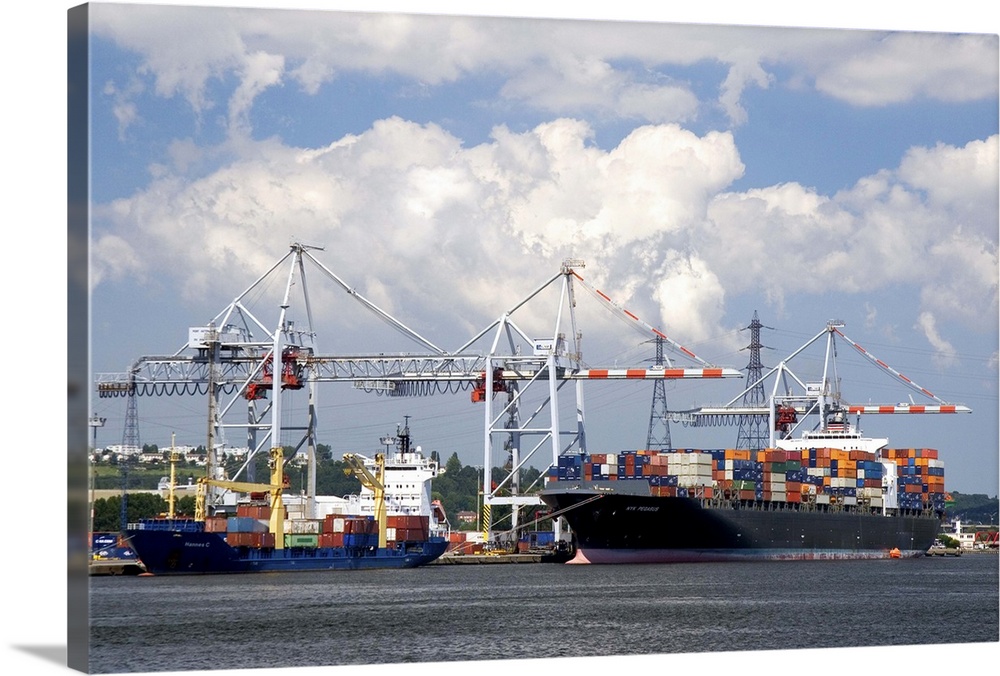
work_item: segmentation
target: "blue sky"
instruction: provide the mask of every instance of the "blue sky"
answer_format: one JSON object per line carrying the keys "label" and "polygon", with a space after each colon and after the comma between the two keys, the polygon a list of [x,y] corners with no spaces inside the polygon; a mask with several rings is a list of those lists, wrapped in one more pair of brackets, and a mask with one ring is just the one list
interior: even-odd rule
{"label": "blue sky", "polygon": [[[568,256],[586,260],[586,280],[708,361],[738,369],[747,366],[745,327],[756,310],[764,324],[765,366],[774,366],[834,318],[846,321],[845,334],[942,399],[974,408],[970,416],[867,417],[861,425],[894,446],[939,448],[952,490],[997,494],[997,37],[989,34],[656,23],[92,4],[92,228],[93,368],[96,373],[121,372],[140,354],[169,354],[184,346],[187,326],[203,325],[298,240],[326,248],[317,255],[327,267],[436,344],[452,350],[551,275]],[[320,441],[339,451],[366,449],[407,414],[429,448],[481,464],[481,415],[461,396],[374,402],[339,387],[322,395]],[[628,383],[587,394],[591,451],[639,447],[644,443],[652,386]],[[420,350],[395,342],[332,291],[321,300],[320,353]],[[139,402],[143,443],[202,443],[204,405],[190,399]],[[906,401],[911,393],[842,344],[845,398],[853,403]],[[588,327],[586,360],[591,366],[641,364],[653,355],[640,337],[612,322]],[[667,402],[679,408],[727,402],[743,385],[671,384]],[[731,447],[737,428],[708,431],[672,429],[675,446]],[[100,442],[120,442],[124,412],[121,400],[99,400],[95,412],[109,419]],[[531,319],[548,331],[555,310],[537,309]]]}
{"label": "blue sky", "polygon": [[[766,325],[764,362],[772,365],[839,315],[849,336],[940,397],[972,406],[970,416],[864,419],[865,431],[889,436],[894,445],[939,447],[951,489],[997,493],[997,20],[970,0],[896,10],[848,0],[820,8],[781,2],[703,2],[659,8],[647,2],[566,3],[464,3],[442,0],[412,10],[430,13],[852,29],[846,35],[756,40],[749,34],[718,42],[657,41],[677,48],[673,54],[658,53],[650,40],[623,40],[612,54],[600,29],[590,40],[492,36],[444,53],[413,37],[399,54],[383,54],[378,39],[338,54],[335,41],[303,38],[320,25],[275,36],[276,23],[254,25],[251,39],[228,23],[153,23],[150,35],[126,21],[95,30],[93,112],[93,364],[95,372],[122,371],[136,355],[172,351],[185,343],[187,326],[204,323],[285,250],[292,234],[325,242],[324,262],[445,346],[452,347],[550,274],[565,252],[542,236],[557,216],[599,238],[579,238],[586,278],[702,356],[736,368],[746,364],[744,327],[756,309]],[[8,398],[16,402],[9,438],[14,451],[37,462],[36,470],[4,493],[9,512],[29,516],[56,543],[66,516],[62,502],[45,498],[66,484],[60,433],[49,443],[51,385],[64,357],[64,292],[65,43],[67,3],[42,2],[23,6],[0,42],[8,67],[5,146],[18,171],[6,198],[16,216],[8,226],[8,264],[1,268],[15,349],[8,356]],[[228,194],[237,236],[205,237],[220,230],[219,214],[181,208],[220,202],[221,185],[250,186],[247,176],[303,181],[292,160],[343,141],[351,133],[371,156],[400,159],[406,154],[431,169],[462,168],[461,186],[493,201],[447,201],[457,225],[438,208],[417,226],[403,218],[393,198],[411,175],[386,162],[377,173],[332,151],[311,176],[323,186],[342,181],[338,198],[318,214],[278,201],[270,213],[295,217],[263,219],[267,201],[246,209],[247,188]],[[425,399],[382,411],[366,399],[336,404],[339,393],[324,391],[323,430],[340,429],[353,450],[369,449],[407,413],[422,443],[460,451],[465,462],[476,462],[479,419],[464,397]],[[62,557],[37,557],[27,579],[22,559],[6,558],[20,622],[9,628],[4,662],[34,673],[62,673],[66,603],[44,604],[25,593],[66,577]],[[638,126],[658,125],[660,149],[685,137],[707,155],[698,175],[671,173],[664,153],[633,154],[626,172],[609,177],[596,169]],[[627,423],[592,425],[609,446],[641,444],[650,393],[646,386],[587,393],[594,418],[603,410]],[[586,124],[589,154],[565,150],[563,166],[579,168],[575,191],[551,180],[551,149],[536,176],[524,162],[504,164],[517,148],[538,148],[539,128],[570,130],[560,119]],[[647,219],[622,216],[622,178],[661,177],[665,194],[691,215],[640,232]],[[142,439],[167,444],[171,430],[201,436],[202,404],[141,401]],[[649,357],[635,335],[620,337],[589,331],[588,357],[626,362]],[[850,399],[882,401],[908,397],[886,377],[851,363]],[[469,156],[476,148],[522,188],[547,199],[533,202],[512,192],[482,193],[485,158]],[[976,48],[958,34],[921,48],[877,29],[957,34],[986,32],[992,42]],[[949,653],[933,645],[884,652],[882,659],[945,666]],[[681,383],[667,392],[670,403],[721,402],[730,391],[704,391]],[[100,441],[113,444],[121,435],[121,401],[94,404],[109,419]],[[707,440],[684,428],[673,431],[694,445],[729,445],[736,436],[732,427]],[[431,270],[405,255],[443,243],[451,246]],[[333,336],[325,345],[365,346],[365,325]],[[706,133],[731,134],[731,150],[708,153]],[[668,664],[703,668],[708,655],[670,656]],[[661,303],[649,280],[670,280],[677,291]],[[963,654],[996,658],[994,646],[963,646]],[[413,4],[371,1],[364,8],[392,12]],[[305,1],[266,6],[314,10],[331,4]],[[848,260],[829,269],[829,251],[847,246]],[[308,79],[294,72],[310,54],[316,67]],[[843,669],[826,651],[810,663]],[[727,99],[720,87],[731,74],[736,85]],[[496,124],[510,130],[499,142],[490,133]],[[680,292],[695,270],[702,284]],[[607,222],[595,217],[595,205],[608,207]],[[759,673],[765,673],[773,656],[761,655]],[[361,2],[336,5],[356,12]]]}

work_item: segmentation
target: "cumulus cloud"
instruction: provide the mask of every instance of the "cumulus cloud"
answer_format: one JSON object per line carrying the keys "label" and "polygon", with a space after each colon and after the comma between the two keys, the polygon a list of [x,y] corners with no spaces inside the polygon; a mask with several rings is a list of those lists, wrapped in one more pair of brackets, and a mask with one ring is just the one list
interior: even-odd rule
{"label": "cumulus cloud", "polygon": [[[795,279],[795,292],[820,293],[827,288],[854,294],[906,283],[920,289],[921,301],[927,310],[981,329],[995,324],[997,313],[997,163],[989,159],[995,152],[997,137],[959,147],[943,146],[911,150],[896,171],[886,170],[862,179],[850,189],[829,197],[797,184],[785,184],[738,193],[721,193],[712,200],[702,255],[712,262],[727,288],[759,287],[780,303],[789,279]],[[781,261],[781,275],[773,274],[772,261]]]}
{"label": "cumulus cloud", "polygon": [[996,36],[930,34],[747,27],[533,20],[491,17],[439,17],[428,15],[111,5],[94,7],[91,16],[94,34],[136,53],[142,61],[138,71],[160,97],[183,96],[198,116],[220,103],[211,96],[211,85],[235,74],[240,80],[238,95],[229,100],[231,117],[241,114],[264,88],[292,81],[311,96],[345,72],[400,75],[423,85],[434,86],[485,73],[500,79],[499,91],[512,102],[548,113],[571,116],[593,111],[603,116],[658,123],[691,121],[705,104],[678,75],[693,64],[722,65],[716,101],[735,126],[747,121],[741,99],[748,86],[770,87],[781,77],[788,86],[814,86],[829,96],[861,106],[886,105],[925,97],[954,103],[997,95]]}
{"label": "cumulus cloud", "polygon": [[[726,190],[744,169],[729,133],[695,134],[676,125],[640,126],[608,152],[591,144],[592,129],[580,120],[558,119],[521,134],[498,127],[489,141],[470,148],[442,128],[388,117],[361,134],[346,136],[323,148],[297,149],[273,141],[252,144],[252,152],[197,180],[187,180],[169,167],[143,191],[95,209],[95,219],[109,234],[94,248],[96,281],[139,272],[177,276],[189,298],[202,297],[220,277],[243,278],[266,269],[293,239],[326,246],[332,266],[363,288],[394,280],[383,309],[403,311],[470,331],[486,324],[539,281],[555,273],[564,257],[583,258],[604,290],[654,324],[692,341],[724,333],[726,290],[759,289],[780,309],[792,279],[796,294],[858,293],[905,284],[918,289],[923,312],[980,329],[997,314],[997,239],[982,228],[954,228],[954,214],[973,209],[996,224],[996,165],[981,160],[985,148],[996,147],[996,138],[964,146],[913,149],[897,168],[862,179],[851,189],[828,197],[793,182],[739,193]],[[953,193],[945,190],[947,175],[958,165],[968,177]],[[930,338],[934,325],[922,320]]]}
{"label": "cumulus cloud", "polygon": [[[996,37],[646,25],[477,19],[199,8],[194,12],[154,6],[94,7],[94,33],[137,54],[137,78],[126,86],[109,83],[123,130],[143,115],[136,102],[144,95],[182,96],[199,116],[226,97],[229,138],[214,149],[175,139],[162,163],[150,166],[152,181],[139,191],[93,209],[101,237],[95,251],[95,284],[139,273],[177,275],[188,297],[201,297],[221,272],[238,279],[267,268],[292,239],[326,245],[345,276],[373,289],[391,277],[397,301],[382,292],[387,310],[426,311],[445,322],[450,314],[469,328],[490,319],[567,257],[584,258],[613,294],[653,321],[680,323],[690,338],[723,333],[725,290],[760,291],[780,312],[790,287],[798,294],[854,293],[906,284],[918,289],[921,311],[978,328],[997,313],[997,136],[967,144],[913,148],[893,167],[865,177],[835,196],[792,182],[738,192],[729,188],[745,171],[732,132],[693,133],[677,122],[696,118],[704,104],[679,74],[683,69],[710,63],[721,74],[714,95],[734,126],[745,121],[744,91],[793,81],[857,105],[882,105],[915,97],[976,98],[996,95]],[[323,147],[294,148],[277,139],[254,141],[251,115],[263,92],[293,82],[311,95],[344,71],[403,75],[412,86],[432,86],[487,72],[508,101],[560,116],[523,131],[497,126],[487,141],[471,146],[439,126],[390,117]],[[602,119],[647,120],[610,148],[598,147],[584,112]]]}

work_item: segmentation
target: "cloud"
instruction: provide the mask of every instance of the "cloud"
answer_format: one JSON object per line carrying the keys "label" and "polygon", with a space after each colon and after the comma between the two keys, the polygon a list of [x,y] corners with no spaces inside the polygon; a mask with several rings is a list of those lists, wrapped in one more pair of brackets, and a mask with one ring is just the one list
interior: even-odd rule
{"label": "cloud", "polygon": [[836,58],[818,65],[815,84],[818,91],[859,106],[881,106],[923,98],[933,99],[952,103],[974,101],[996,96],[998,79],[997,52],[997,35],[957,35],[914,33],[897,33],[889,35],[874,34],[874,39],[851,54],[839,53]]}
{"label": "cloud", "polygon": [[230,99],[229,114],[231,131],[249,137],[251,130],[249,116],[254,99],[267,88],[281,82],[284,69],[284,56],[257,52],[247,56],[240,75],[240,82]]}
{"label": "cloud", "polygon": [[[472,147],[436,125],[389,118],[321,148],[291,148],[276,141],[246,142],[230,150],[244,155],[194,181],[170,166],[137,194],[94,208],[95,225],[104,234],[94,252],[97,283],[139,273],[177,278],[187,298],[204,298],[221,278],[244,279],[268,268],[293,239],[327,247],[329,265],[362,289],[378,288],[383,309],[426,321],[453,337],[482,327],[571,257],[585,259],[590,281],[649,322],[686,341],[724,334],[725,305],[735,294],[754,289],[780,309],[792,279],[796,295],[861,294],[906,286],[915,290],[923,312],[983,331],[995,325],[997,310],[997,242],[995,229],[954,226],[956,214],[977,213],[996,224],[996,165],[988,161],[997,140],[911,150],[896,168],[865,177],[849,190],[827,196],[793,182],[738,193],[726,190],[744,169],[731,134],[695,134],[674,124],[638,127],[609,151],[593,146],[591,127],[580,120],[557,119],[520,134],[499,126],[488,141]],[[967,180],[954,180],[953,171],[961,171]],[[544,310],[532,318],[546,323]]]}
{"label": "cloud", "polygon": [[938,332],[934,315],[930,312],[922,312],[918,318],[916,328],[920,330],[935,351],[933,359],[938,368],[945,368],[956,365],[958,361],[956,350],[948,341],[943,339]]}
{"label": "cloud", "polygon": [[[788,86],[812,86],[829,96],[860,106],[878,106],[924,98],[950,102],[980,100],[997,95],[997,36],[900,33],[834,30],[527,19],[317,11],[251,10],[234,8],[98,5],[90,12],[94,34],[140,56],[138,76],[151,80],[150,87],[159,97],[183,96],[198,117],[222,102],[211,86],[237,77],[236,94],[228,100],[230,120],[242,120],[254,98],[265,88],[293,81],[306,93],[313,96],[343,73],[394,74],[420,86],[435,86],[483,76],[498,81],[498,91],[511,102],[542,112],[571,117],[594,112],[603,117],[659,123],[692,121],[705,105],[719,105],[736,127],[748,119],[741,100],[748,86],[769,87],[781,80]],[[699,64],[722,68],[717,101],[701,101],[682,76],[686,69]]]}
{"label": "cloud", "polygon": [[503,97],[528,104],[540,110],[558,115],[591,111],[604,118],[624,118],[656,122],[689,121],[695,117],[699,106],[697,97],[687,86],[657,79],[642,81],[635,73],[616,69],[604,59],[570,53],[552,56],[549,61],[540,67],[519,70],[503,86],[500,93]]}
{"label": "cloud", "polygon": [[[886,170],[861,179],[850,189],[829,197],[794,183],[736,193],[719,193],[709,205],[709,220],[699,253],[709,261],[727,288],[757,288],[765,292],[780,305],[788,279],[795,279],[795,292],[818,294],[833,288],[842,293],[869,293],[901,284],[918,287],[923,308],[981,331],[997,323],[997,188],[996,137],[958,147],[912,148],[896,170]],[[773,262],[780,261],[781,275],[774,275]]]}

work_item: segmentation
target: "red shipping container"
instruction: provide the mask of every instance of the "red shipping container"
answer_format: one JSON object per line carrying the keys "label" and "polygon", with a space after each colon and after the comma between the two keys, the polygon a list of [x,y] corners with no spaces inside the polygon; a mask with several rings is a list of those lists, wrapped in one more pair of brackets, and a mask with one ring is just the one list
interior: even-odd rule
{"label": "red shipping container", "polygon": [[342,547],[344,543],[344,533],[325,532],[320,534],[319,539],[319,547]]}

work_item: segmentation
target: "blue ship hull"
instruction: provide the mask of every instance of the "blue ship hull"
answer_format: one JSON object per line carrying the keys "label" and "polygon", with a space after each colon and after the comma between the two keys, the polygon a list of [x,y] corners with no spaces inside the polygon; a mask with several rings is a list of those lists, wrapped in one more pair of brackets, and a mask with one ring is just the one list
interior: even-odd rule
{"label": "blue ship hull", "polygon": [[155,526],[147,524],[127,531],[128,542],[138,555],[149,575],[180,575],[370,569],[393,568],[413,568],[431,563],[444,553],[448,543],[442,538],[433,537],[426,541],[400,543],[394,547],[380,548],[373,546],[261,548],[231,546],[226,542],[225,534],[204,531],[200,524],[182,522],[174,525],[164,522]]}

